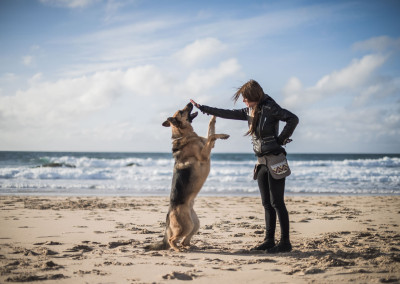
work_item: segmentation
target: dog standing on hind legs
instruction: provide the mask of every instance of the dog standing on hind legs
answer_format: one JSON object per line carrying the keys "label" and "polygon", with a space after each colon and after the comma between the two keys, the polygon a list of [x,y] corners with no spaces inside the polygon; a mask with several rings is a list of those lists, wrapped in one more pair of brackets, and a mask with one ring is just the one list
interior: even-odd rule
{"label": "dog standing on hind legs", "polygon": [[[191,123],[198,113],[196,112],[192,114],[193,106],[190,102],[185,108],[176,112],[173,116],[168,118],[162,125],[166,127],[171,127],[172,133],[172,151],[175,162],[174,166],[170,197],[170,205],[166,220],[166,228],[163,240],[157,243],[147,246],[146,249],[157,250],[172,248],[176,251],[190,247],[190,241],[192,237],[198,230],[200,226],[199,220],[193,208],[195,198],[201,189],[208,176],[210,169],[210,161],[211,151],[215,144],[215,140],[220,139],[228,139],[230,135],[224,134],[215,134],[215,130],[216,116],[212,117],[209,123],[207,138],[198,136],[194,131]],[[177,245],[180,240],[180,247]]]}

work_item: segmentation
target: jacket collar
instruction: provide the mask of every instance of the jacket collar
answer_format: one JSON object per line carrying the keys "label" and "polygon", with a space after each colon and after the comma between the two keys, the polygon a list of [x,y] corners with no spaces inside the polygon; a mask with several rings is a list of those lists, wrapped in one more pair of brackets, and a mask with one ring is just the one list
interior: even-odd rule
{"label": "jacket collar", "polygon": [[264,94],[264,97],[262,103],[263,105],[269,102],[275,102],[274,99],[271,98],[268,94]]}

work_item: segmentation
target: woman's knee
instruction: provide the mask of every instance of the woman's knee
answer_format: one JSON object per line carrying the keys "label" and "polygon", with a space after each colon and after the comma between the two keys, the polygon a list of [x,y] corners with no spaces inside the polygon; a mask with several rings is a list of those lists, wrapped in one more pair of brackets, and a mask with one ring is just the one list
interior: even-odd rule
{"label": "woman's knee", "polygon": [[271,202],[271,205],[277,212],[286,210],[286,206],[284,201],[282,200],[275,200]]}
{"label": "woman's knee", "polygon": [[275,209],[273,205],[268,201],[263,200],[262,202],[263,208],[264,206],[265,211],[270,211],[268,212],[275,211]]}

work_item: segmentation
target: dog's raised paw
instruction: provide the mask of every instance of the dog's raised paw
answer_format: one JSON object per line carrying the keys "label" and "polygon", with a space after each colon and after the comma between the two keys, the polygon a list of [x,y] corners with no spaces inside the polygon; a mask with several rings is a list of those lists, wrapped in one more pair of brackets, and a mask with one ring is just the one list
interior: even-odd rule
{"label": "dog's raised paw", "polygon": [[222,133],[221,139],[224,139],[225,140],[229,138],[230,136],[231,135],[223,134]]}

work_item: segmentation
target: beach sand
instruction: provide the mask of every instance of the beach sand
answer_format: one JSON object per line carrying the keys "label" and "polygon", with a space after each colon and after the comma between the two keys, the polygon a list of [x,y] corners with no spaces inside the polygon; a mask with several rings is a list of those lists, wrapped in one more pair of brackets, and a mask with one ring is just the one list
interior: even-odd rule
{"label": "beach sand", "polygon": [[165,219],[169,203],[166,197],[60,197],[0,196],[0,283],[24,282],[47,283],[180,283],[187,280],[196,283],[381,283],[400,283],[400,196],[288,196],[286,200],[290,218],[293,251],[289,253],[273,254],[249,252],[250,248],[262,240],[264,236],[264,218],[260,197],[197,197],[195,208],[202,226],[192,240],[193,247],[188,251],[178,253],[172,250],[160,251],[145,251],[143,247],[162,238],[164,231]]}

